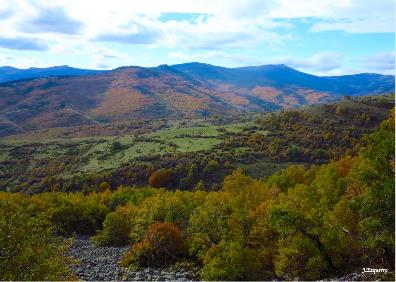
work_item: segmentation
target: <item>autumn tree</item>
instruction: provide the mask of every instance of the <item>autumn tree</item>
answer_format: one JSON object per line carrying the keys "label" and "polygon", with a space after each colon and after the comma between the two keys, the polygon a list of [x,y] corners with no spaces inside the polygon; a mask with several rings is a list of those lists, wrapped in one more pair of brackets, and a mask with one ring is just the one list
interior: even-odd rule
{"label": "autumn tree", "polygon": [[382,123],[377,131],[370,135],[365,139],[366,145],[361,152],[363,159],[361,164],[356,171],[358,178],[361,182],[361,185],[368,187],[355,199],[354,204],[362,218],[359,224],[365,249],[365,256],[367,260],[378,265],[385,265],[390,268],[394,263],[394,251],[395,247],[394,242],[395,216],[395,161],[394,157],[395,151],[395,131],[394,110],[392,110],[391,117]]}
{"label": "autumn tree", "polygon": [[206,165],[203,170],[203,171],[205,174],[209,174],[213,173],[219,168],[219,164],[218,161],[214,160],[210,160]]}
{"label": "autumn tree", "polygon": [[103,192],[110,189],[111,188],[110,184],[106,181],[104,181],[100,183],[99,188],[101,192]]}
{"label": "autumn tree", "polygon": [[122,265],[128,265],[136,263],[142,266],[163,266],[182,259],[186,254],[186,247],[182,232],[178,226],[174,223],[168,222],[156,222],[148,227],[144,239],[134,244],[132,247],[124,257],[122,261]]}
{"label": "autumn tree", "polygon": [[0,193],[0,280],[70,280],[74,278],[68,268],[68,264],[72,263],[71,259],[66,256],[67,244],[60,237],[55,237],[53,233],[54,229],[44,213],[39,212],[34,206],[21,196],[17,195],[8,196]]}
{"label": "autumn tree", "polygon": [[150,175],[149,180],[149,185],[156,188],[166,187],[171,182],[172,174],[171,170],[167,169],[160,169],[162,170],[157,170]]}
{"label": "autumn tree", "polygon": [[134,223],[134,219],[137,213],[137,209],[136,206],[130,205],[121,206],[115,211],[108,214],[105,219],[103,223],[103,229],[98,232],[93,238],[94,242],[99,245],[109,245],[118,246],[127,245],[129,241],[129,234]]}

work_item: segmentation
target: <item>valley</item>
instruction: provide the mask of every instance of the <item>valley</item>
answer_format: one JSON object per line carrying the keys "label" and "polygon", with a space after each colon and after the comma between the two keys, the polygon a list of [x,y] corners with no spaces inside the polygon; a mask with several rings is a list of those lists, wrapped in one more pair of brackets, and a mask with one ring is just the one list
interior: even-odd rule
{"label": "valley", "polygon": [[[374,74],[328,77],[310,75],[282,65],[267,65],[255,67],[227,68],[198,63],[147,68],[130,66],[107,71],[98,71],[60,67],[20,70],[11,68],[0,68],[0,121],[0,231],[0,264],[0,277],[9,280],[39,279],[60,280],[90,279],[109,280],[201,279],[208,280],[268,280],[298,277],[308,280],[335,277],[358,277],[358,267],[369,260],[379,267],[391,268],[389,227],[394,216],[391,211],[393,187],[394,137],[392,129],[394,114],[394,77]],[[35,262],[29,259],[30,247],[35,251]],[[2,266],[1,255],[7,253],[6,267]],[[373,246],[371,242],[376,235],[383,238]],[[392,271],[380,277],[386,279],[395,275]],[[305,265],[304,270],[295,265]]]}
{"label": "valley", "polygon": [[[0,276],[11,280],[34,279],[44,273],[48,279],[73,280],[77,279],[122,280],[136,279],[219,280],[268,280],[297,276],[309,280],[337,277],[393,280],[392,256],[385,255],[394,250],[391,242],[394,218],[394,131],[394,94],[359,97],[345,97],[339,101],[271,112],[192,118],[163,118],[135,121],[118,121],[101,124],[49,128],[6,136],[0,140],[0,231],[3,253],[7,254],[10,267],[0,268]],[[389,273],[374,276],[360,275],[359,268],[369,260],[376,265],[390,269]],[[31,247],[35,252],[35,261],[27,259]],[[381,240],[370,246],[373,236],[381,236]],[[35,271],[18,271],[25,264]],[[312,265],[307,262],[313,259],[317,262]],[[305,264],[304,270],[295,266]]]}
{"label": "valley", "polygon": [[[237,168],[243,168],[249,176],[263,178],[293,163],[308,165],[324,163],[342,156],[346,153],[353,154],[358,150],[361,136],[371,131],[386,117],[393,106],[393,95],[348,99],[335,103],[308,107],[301,111],[290,110],[274,113],[192,119],[154,119],[146,123],[124,124],[115,123],[95,127],[90,132],[89,127],[76,127],[56,128],[6,137],[0,140],[0,189],[17,192],[34,193],[46,191],[100,191],[101,184],[115,188],[120,185],[145,186],[149,184],[150,176],[157,172],[166,172],[170,175],[169,179],[159,185],[172,189],[191,190],[200,182],[208,189],[217,189],[225,176]],[[96,132],[90,136],[80,136],[83,133]]]}
{"label": "valley", "polygon": [[332,0],[310,1],[280,0],[220,0],[70,1],[0,0],[0,281],[395,281],[395,11],[395,0]]}
{"label": "valley", "polygon": [[[160,136],[165,150],[158,156],[130,154],[132,161],[125,167],[113,164],[138,143],[143,154],[143,143],[134,136],[31,140],[23,138],[2,140],[2,169],[3,189],[0,193],[0,240],[7,267],[0,267],[0,276],[11,280],[36,279],[44,274],[47,280],[111,279],[244,280],[268,280],[298,277],[305,280],[334,279],[394,280],[393,258],[394,200],[394,95],[349,99],[336,103],[307,108],[303,111],[290,110],[255,117],[249,121],[218,125],[201,120],[182,121],[184,125],[172,123],[145,136],[153,140]],[[101,157],[111,168],[95,166],[92,174],[80,178],[68,175],[80,171],[72,165],[86,166],[86,162],[79,162],[80,156],[86,156],[95,163]],[[388,271],[378,275],[362,274],[360,268],[369,262]],[[221,143],[192,147],[188,141],[177,143],[179,137],[194,142],[201,139],[214,139]],[[277,166],[270,172],[261,167],[264,163]]]}

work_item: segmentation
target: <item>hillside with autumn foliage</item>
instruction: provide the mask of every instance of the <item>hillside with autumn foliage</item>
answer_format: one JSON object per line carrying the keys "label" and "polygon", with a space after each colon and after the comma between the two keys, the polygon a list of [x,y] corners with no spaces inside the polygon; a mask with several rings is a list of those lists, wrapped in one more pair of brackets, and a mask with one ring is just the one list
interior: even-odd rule
{"label": "hillside with autumn foliage", "polygon": [[[86,125],[102,125],[116,121],[143,120],[155,118],[192,118],[222,115],[234,115],[255,112],[266,112],[284,108],[291,108],[337,100],[345,96],[359,96],[371,94],[382,94],[394,91],[394,76],[369,74],[335,77],[320,77],[303,73],[283,65],[269,65],[257,67],[227,68],[198,63],[189,63],[175,66],[161,65],[154,68],[132,67],[122,67],[111,71],[97,72],[76,69],[72,72],[66,68],[50,68],[46,71],[42,70],[28,79],[4,82],[0,86],[0,136],[4,136],[47,128],[53,128]],[[69,73],[73,76],[61,76]]]}
{"label": "hillside with autumn foliage", "polygon": [[[121,186],[113,189],[107,182],[100,183],[95,190],[70,193],[57,191],[28,195],[20,193],[0,192],[0,236],[1,242],[0,278],[4,280],[76,280],[69,268],[77,263],[70,258],[65,251],[71,244],[70,240],[62,241],[61,236],[82,235],[89,236],[99,246],[129,246],[118,264],[128,271],[135,271],[147,267],[161,268],[169,265],[198,268],[198,278],[208,281],[285,280],[314,280],[344,277],[353,272],[361,274],[362,267],[368,266],[386,271],[366,276],[357,276],[359,280],[394,281],[394,230],[395,226],[394,161],[394,110],[374,131],[362,138],[360,148],[325,164],[308,166],[292,165],[265,178],[257,179],[250,177],[240,168],[232,171],[221,184],[208,189],[201,182],[191,191],[161,189],[171,177],[172,171],[161,170],[150,177],[150,187],[141,188]],[[213,160],[205,168],[205,173],[211,173],[220,167]],[[281,117],[278,122],[282,123],[287,117]],[[275,120],[270,126],[275,126]],[[195,177],[193,172],[189,177]]]}

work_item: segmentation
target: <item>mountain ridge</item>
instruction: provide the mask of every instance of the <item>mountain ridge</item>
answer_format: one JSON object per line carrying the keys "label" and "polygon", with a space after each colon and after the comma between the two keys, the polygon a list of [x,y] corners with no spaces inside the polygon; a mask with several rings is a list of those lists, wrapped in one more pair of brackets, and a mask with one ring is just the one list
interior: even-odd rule
{"label": "mountain ridge", "polygon": [[321,77],[304,73],[284,65],[271,65],[229,68],[194,62],[175,65],[164,65],[148,68],[136,66],[127,66],[108,71],[95,71],[76,69],[65,66],[53,67],[49,69],[33,69],[38,77],[0,83],[0,136],[31,130],[134,119],[161,118],[192,118],[219,115],[229,115],[250,112],[261,112],[338,100],[345,96],[356,96],[394,92],[394,76],[366,74],[332,77]]}
{"label": "mountain ridge", "polygon": [[[253,70],[278,69],[289,70],[311,76],[328,79],[335,78],[358,76],[364,76],[368,75],[373,76],[390,77],[394,77],[394,75],[383,74],[367,72],[361,73],[327,76],[320,76],[300,71],[284,64],[269,64],[253,66],[255,65],[236,67],[226,67],[198,62],[186,62],[188,63],[172,64],[174,65],[163,64],[153,67],[145,67],[134,65],[126,66],[122,66],[112,69],[107,70],[91,69],[78,68],[67,65],[63,65],[47,67],[39,67],[19,68],[11,66],[0,66],[0,83],[4,83],[4,82],[20,80],[19,78],[6,80],[4,76],[8,74],[7,72],[19,72],[36,71],[38,74],[34,73],[29,77],[21,78],[24,79],[41,77],[62,76],[72,76],[87,75],[122,70],[132,68],[152,69],[153,70],[163,68],[165,66],[172,69],[178,69],[184,66],[190,66],[196,68],[202,67],[227,70]],[[64,75],[57,73],[57,71],[64,71],[69,73]]]}
{"label": "mountain ridge", "polygon": [[63,76],[74,76],[94,74],[104,72],[101,70],[83,69],[71,67],[66,65],[56,66],[41,68],[36,67],[32,67],[24,69],[17,68],[10,66],[6,66],[0,67],[0,83],[22,80],[23,79],[27,79],[40,77]]}

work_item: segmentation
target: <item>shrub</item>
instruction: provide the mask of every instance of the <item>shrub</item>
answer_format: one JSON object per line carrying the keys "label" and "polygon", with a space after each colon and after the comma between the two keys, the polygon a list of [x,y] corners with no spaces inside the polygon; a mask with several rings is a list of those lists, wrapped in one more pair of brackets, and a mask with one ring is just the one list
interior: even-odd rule
{"label": "shrub", "polygon": [[204,265],[202,271],[202,278],[205,280],[223,280],[227,281],[248,280],[260,280],[260,265],[255,254],[252,250],[243,247],[240,243],[232,241],[225,241],[223,240],[217,245],[212,246],[205,256],[203,261]]}
{"label": "shrub", "polygon": [[156,222],[149,226],[146,232],[144,239],[139,242],[134,244],[129,252],[125,256],[122,261],[122,265],[137,264],[141,266],[162,266],[170,264],[183,258],[186,253],[186,247],[182,233],[182,232],[176,224],[168,222]]}
{"label": "shrub", "polygon": [[128,203],[136,205],[138,205],[146,198],[153,195],[159,191],[158,189],[148,188],[137,188],[121,187],[112,193],[107,204],[110,209],[115,210],[118,206],[127,205]]}
{"label": "shrub", "polygon": [[63,239],[53,236],[53,228],[47,219],[45,214],[39,212],[29,203],[19,195],[13,195],[8,197],[3,194],[0,197],[0,280],[69,280],[74,278],[68,268],[68,264],[72,260],[65,255],[67,244],[62,242]]}
{"label": "shrub", "polygon": [[115,212],[108,213],[103,223],[103,229],[96,235],[92,238],[95,243],[102,246],[107,245],[113,245],[117,246],[124,245],[128,244],[128,240],[130,231],[133,224],[133,220],[135,216],[137,208],[131,205],[128,205],[119,207]]}
{"label": "shrub", "polygon": [[59,234],[68,235],[73,233],[89,235],[93,234],[102,227],[102,224],[109,210],[99,199],[94,197],[95,193],[85,197],[79,193],[71,194],[58,193],[50,197],[51,203],[50,202],[51,207],[49,210],[50,219],[54,224]]}
{"label": "shrub", "polygon": [[171,180],[172,174],[171,170],[167,169],[160,169],[162,170],[158,170],[151,174],[149,178],[149,185],[156,188],[166,187],[170,182]]}
{"label": "shrub", "polygon": [[198,181],[198,183],[194,186],[193,190],[196,191],[205,191],[205,186],[203,181],[202,180]]}
{"label": "shrub", "polygon": [[107,190],[110,190],[111,187],[109,183],[105,181],[104,181],[100,183],[99,188],[101,192],[103,192]]}
{"label": "shrub", "polygon": [[113,152],[117,152],[123,149],[123,145],[118,141],[114,141],[111,146],[111,151]]}
{"label": "shrub", "polygon": [[219,167],[219,163],[215,160],[210,160],[207,164],[203,170],[204,173],[207,174],[211,174],[215,172]]}

